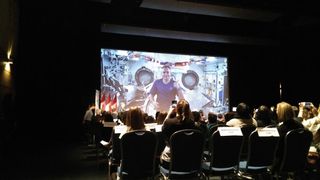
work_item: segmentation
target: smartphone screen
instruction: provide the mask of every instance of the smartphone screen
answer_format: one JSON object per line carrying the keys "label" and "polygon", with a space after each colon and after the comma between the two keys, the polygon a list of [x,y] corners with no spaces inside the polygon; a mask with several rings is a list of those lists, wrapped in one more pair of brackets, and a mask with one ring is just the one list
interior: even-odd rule
{"label": "smartphone screen", "polygon": [[305,106],[310,106],[311,104],[311,102],[305,102]]}
{"label": "smartphone screen", "polygon": [[176,100],[172,100],[171,107],[174,108],[176,107],[177,103],[177,101]]}
{"label": "smartphone screen", "polygon": [[177,103],[177,101],[176,100],[172,100],[172,105],[176,105]]}

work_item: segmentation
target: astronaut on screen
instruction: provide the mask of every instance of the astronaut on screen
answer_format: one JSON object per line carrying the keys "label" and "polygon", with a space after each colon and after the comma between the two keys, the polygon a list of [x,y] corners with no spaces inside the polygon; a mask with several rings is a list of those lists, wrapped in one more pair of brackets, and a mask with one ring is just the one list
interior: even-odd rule
{"label": "astronaut on screen", "polygon": [[[168,111],[171,104],[174,99],[175,101],[177,96],[178,100],[183,99],[184,99],[184,94],[183,96],[182,90],[178,82],[175,81],[171,76],[171,67],[168,65],[164,65],[162,68],[162,78],[160,79],[155,80],[149,92],[149,94],[148,98],[152,105],[155,107],[156,111]],[[156,95],[156,100],[155,98]]]}

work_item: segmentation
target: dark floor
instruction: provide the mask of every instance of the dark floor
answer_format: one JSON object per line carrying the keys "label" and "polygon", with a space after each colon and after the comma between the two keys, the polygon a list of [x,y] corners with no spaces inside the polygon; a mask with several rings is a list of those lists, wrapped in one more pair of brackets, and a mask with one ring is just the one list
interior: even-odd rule
{"label": "dark floor", "polygon": [[25,143],[28,141],[21,142],[21,144],[17,143],[17,141],[12,141],[13,143],[7,143],[3,151],[4,157],[3,155],[1,164],[5,164],[1,169],[2,172],[0,178],[4,180],[17,179],[21,180],[28,179],[49,179],[84,180],[107,180],[107,158],[101,154],[103,153],[97,153],[95,146],[88,146],[88,144],[83,141],[77,141],[70,143],[61,142],[49,143]]}

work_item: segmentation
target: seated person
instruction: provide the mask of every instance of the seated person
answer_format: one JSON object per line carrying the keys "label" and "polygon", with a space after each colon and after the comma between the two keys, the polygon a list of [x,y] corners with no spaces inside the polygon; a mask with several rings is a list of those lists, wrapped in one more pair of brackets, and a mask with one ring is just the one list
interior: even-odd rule
{"label": "seated person", "polygon": [[164,136],[166,144],[166,146],[161,156],[161,166],[162,166],[167,169],[169,168],[170,160],[171,159],[169,141],[170,138],[173,133],[179,130],[186,129],[197,129],[194,122],[192,118],[192,112],[191,112],[189,103],[185,100],[183,99],[178,101],[177,105],[175,107],[171,107],[165,120],[162,127],[162,132]]}
{"label": "seated person", "polygon": [[236,113],[233,118],[226,123],[227,126],[234,127],[240,127],[240,128],[247,125],[252,125],[257,126],[257,121],[251,117],[251,111],[248,105],[244,103],[239,103],[239,104],[236,109]]}

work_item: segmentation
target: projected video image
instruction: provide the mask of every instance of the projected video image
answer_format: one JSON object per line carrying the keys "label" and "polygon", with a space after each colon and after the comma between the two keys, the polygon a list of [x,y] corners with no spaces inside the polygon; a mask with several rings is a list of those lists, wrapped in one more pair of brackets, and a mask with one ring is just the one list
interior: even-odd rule
{"label": "projected video image", "polygon": [[117,102],[116,111],[123,111],[133,107],[138,106],[151,115],[155,115],[156,111],[167,111],[173,100],[178,100],[182,98],[186,99],[190,104],[191,110],[203,110],[206,115],[209,111],[214,112],[227,112],[229,107],[228,80],[228,75],[227,58],[223,57],[202,56],[179,54],[169,54],[153,52],[145,52],[124,50],[108,49],[101,49],[101,96],[114,98],[116,97]]}

